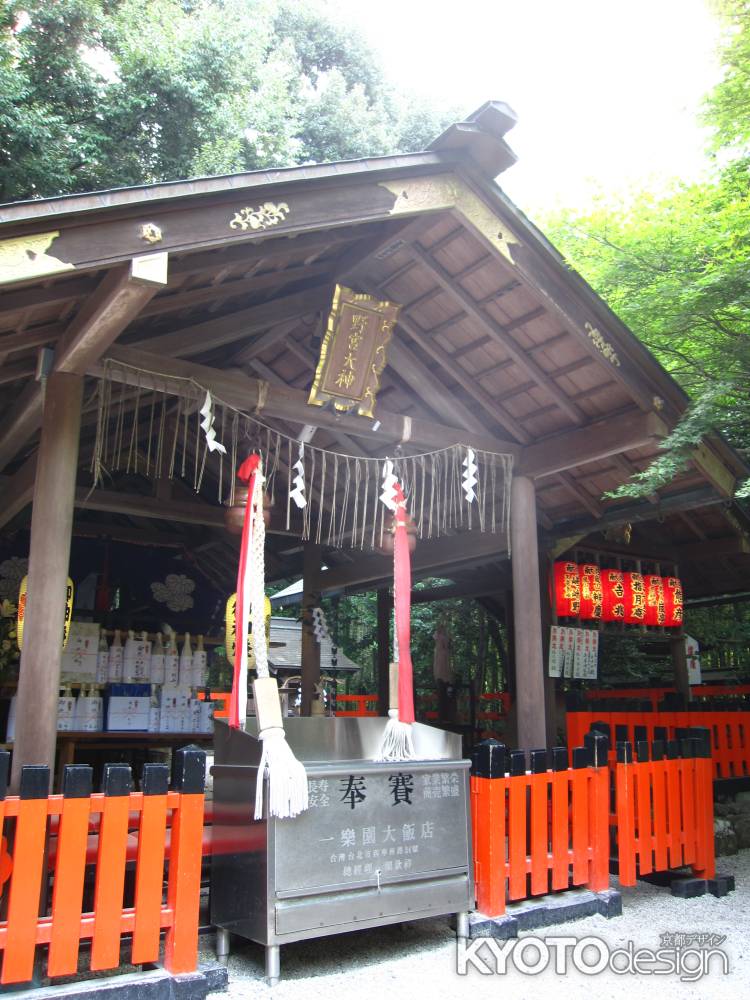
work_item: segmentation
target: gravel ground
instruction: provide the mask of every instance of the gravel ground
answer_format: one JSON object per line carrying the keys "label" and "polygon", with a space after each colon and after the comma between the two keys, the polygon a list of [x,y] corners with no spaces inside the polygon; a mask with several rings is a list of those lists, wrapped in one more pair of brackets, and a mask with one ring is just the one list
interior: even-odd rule
{"label": "gravel ground", "polygon": [[[392,993],[415,1000],[439,1000],[463,994],[472,1000],[497,999],[510,986],[514,1000],[536,997],[579,998],[584,990],[594,990],[597,1000],[621,999],[624,989],[632,1000],[659,992],[659,1000],[697,996],[716,998],[750,996],[750,849],[735,856],[718,859],[718,871],[736,876],[737,890],[720,900],[708,895],[687,901],[670,896],[669,891],[643,883],[623,890],[623,916],[610,920],[597,916],[544,929],[543,935],[597,936],[613,948],[625,947],[630,940],[636,948],[658,949],[661,932],[706,933],[727,936],[721,947],[729,958],[729,973],[725,976],[716,962],[702,982],[680,982],[680,975],[618,975],[608,970],[594,977],[571,970],[564,976],[554,972],[554,958],[547,969],[536,975],[523,975],[509,963],[506,975],[483,975],[472,968],[464,977],[456,973],[456,941],[445,919],[428,920],[285,945],[281,950],[281,982],[271,990],[263,982],[263,948],[233,937],[229,968],[229,992],[211,994],[212,1000],[256,997],[277,1000],[334,1000],[355,997],[360,1000]],[[525,961],[534,963],[535,951],[528,947]],[[215,960],[210,948],[201,956],[204,961]]]}

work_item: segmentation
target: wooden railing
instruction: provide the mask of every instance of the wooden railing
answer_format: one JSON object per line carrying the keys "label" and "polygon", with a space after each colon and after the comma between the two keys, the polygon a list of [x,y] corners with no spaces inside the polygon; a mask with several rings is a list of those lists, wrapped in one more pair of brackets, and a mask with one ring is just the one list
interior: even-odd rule
{"label": "wooden railing", "polygon": [[609,819],[615,833],[620,884],[628,886],[635,884],[637,876],[689,866],[696,878],[713,879],[715,875],[713,792],[709,742],[706,734],[699,738],[650,743],[639,741],[634,762],[631,742],[618,742],[614,767],[615,807]]}
{"label": "wooden railing", "polygon": [[530,751],[530,768],[527,772],[526,751],[506,751],[504,745],[486,740],[473,754],[471,794],[474,865],[477,908],[488,917],[504,914],[508,900],[517,900],[583,885],[599,892],[609,886],[608,782],[610,778],[605,758],[594,767],[589,749],[577,748],[572,768],[568,767],[567,748]]}
{"label": "wooden railing", "polygon": [[750,711],[693,709],[686,711],[603,711],[595,708],[585,712],[567,711],[567,737],[569,746],[579,745],[594,722],[598,722],[609,730],[612,743],[627,741],[634,745],[641,741],[682,739],[687,729],[704,728],[710,731],[714,779],[750,777]]}
{"label": "wooden railing", "polygon": [[[167,765],[145,764],[139,793],[132,791],[132,775],[128,765],[106,765],[102,793],[92,795],[92,769],[76,764],[65,767],[62,795],[49,795],[49,768],[38,766],[23,767],[19,796],[6,796],[9,754],[0,754],[0,781],[3,846],[0,875],[7,919],[0,921],[0,949],[2,953],[1,984],[24,983],[32,979],[37,946],[48,945],[47,975],[53,978],[78,972],[81,943],[90,943],[90,971],[95,972],[119,966],[123,936],[131,936],[128,960],[133,964],[152,963],[159,959],[161,935],[165,931],[163,957],[164,967],[174,974],[194,971],[197,965],[198,923],[204,808],[205,753],[194,747],[176,752],[172,791]],[[126,894],[126,866],[136,838],[132,893]],[[170,851],[166,860],[168,819],[171,826]]]}

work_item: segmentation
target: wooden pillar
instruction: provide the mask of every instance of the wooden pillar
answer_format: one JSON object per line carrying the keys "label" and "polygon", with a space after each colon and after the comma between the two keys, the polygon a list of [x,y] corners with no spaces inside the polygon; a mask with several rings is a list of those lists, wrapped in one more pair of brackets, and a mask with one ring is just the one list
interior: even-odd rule
{"label": "wooden pillar", "polygon": [[52,776],[54,768],[62,645],[77,469],[83,382],[82,376],[66,373],[52,373],[47,382],[32,510],[27,599],[16,711],[15,741],[13,754],[12,789],[18,791],[22,766],[26,764],[47,765]]}
{"label": "wooden pillar", "polygon": [[672,660],[675,689],[677,693],[682,695],[686,703],[689,703],[691,699],[691,690],[689,680],[688,666],[685,641],[685,635],[681,634],[670,639],[670,645]]}
{"label": "wooden pillar", "polygon": [[319,683],[321,674],[320,663],[320,646],[315,637],[312,624],[312,609],[320,605],[320,569],[321,565],[320,546],[308,541],[303,544],[303,596],[302,600],[303,618],[301,651],[302,696],[301,701],[301,715],[310,716],[315,686]]}
{"label": "wooden pillar", "polygon": [[515,476],[512,483],[510,526],[511,530],[511,560],[512,564],[517,722],[518,747],[523,748],[544,748],[547,744],[545,701],[545,682],[542,643],[542,632],[535,487],[532,478]]}
{"label": "wooden pillar", "polygon": [[389,708],[389,684],[390,644],[390,624],[393,606],[392,596],[388,589],[382,588],[377,591],[377,625],[376,629],[377,651],[377,679],[378,707],[380,716],[386,716]]}

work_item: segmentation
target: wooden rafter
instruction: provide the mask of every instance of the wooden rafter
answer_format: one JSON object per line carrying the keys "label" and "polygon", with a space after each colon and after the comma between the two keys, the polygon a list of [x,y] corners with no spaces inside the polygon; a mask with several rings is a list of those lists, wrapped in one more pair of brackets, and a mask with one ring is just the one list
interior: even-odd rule
{"label": "wooden rafter", "polygon": [[134,346],[146,348],[151,354],[163,355],[167,358],[190,357],[263,332],[285,321],[300,318],[320,308],[329,297],[329,285],[313,287],[292,295],[279,297],[255,306],[155,336],[145,336],[134,340]]}
{"label": "wooden rafter", "polygon": [[519,369],[527,373],[540,388],[544,389],[557,404],[560,409],[576,423],[581,424],[585,418],[582,412],[531,357],[521,348],[500,323],[496,322],[485,310],[478,306],[469,293],[455,281],[452,275],[418,244],[414,242],[412,249],[423,265],[448,295],[458,301],[474,322],[515,361]]}
{"label": "wooden rafter", "polygon": [[[135,259],[128,265],[123,265],[108,272],[65,331],[57,347],[53,367],[55,371],[76,374],[81,374],[102,355],[143,306],[166,282],[166,254],[159,253]],[[16,401],[0,439],[0,469],[6,465],[41,425],[43,405],[42,388],[37,382],[30,382]]]}

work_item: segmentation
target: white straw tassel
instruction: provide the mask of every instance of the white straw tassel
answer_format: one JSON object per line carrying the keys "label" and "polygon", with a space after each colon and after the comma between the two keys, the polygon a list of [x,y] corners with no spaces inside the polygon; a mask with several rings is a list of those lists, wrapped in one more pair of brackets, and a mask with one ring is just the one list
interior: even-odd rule
{"label": "white straw tassel", "polygon": [[291,818],[306,810],[308,806],[308,787],[306,771],[303,764],[296,759],[286,739],[283,728],[271,728],[260,732],[259,737],[262,742],[262,756],[259,764],[256,788],[255,820],[263,817],[263,802],[264,778],[267,768],[268,776],[268,815],[280,818]]}
{"label": "white straw tassel", "polygon": [[389,709],[389,718],[384,731],[379,752],[374,759],[378,761],[395,762],[413,760],[418,759],[413,743],[412,726],[399,720],[398,715],[398,709]]}

